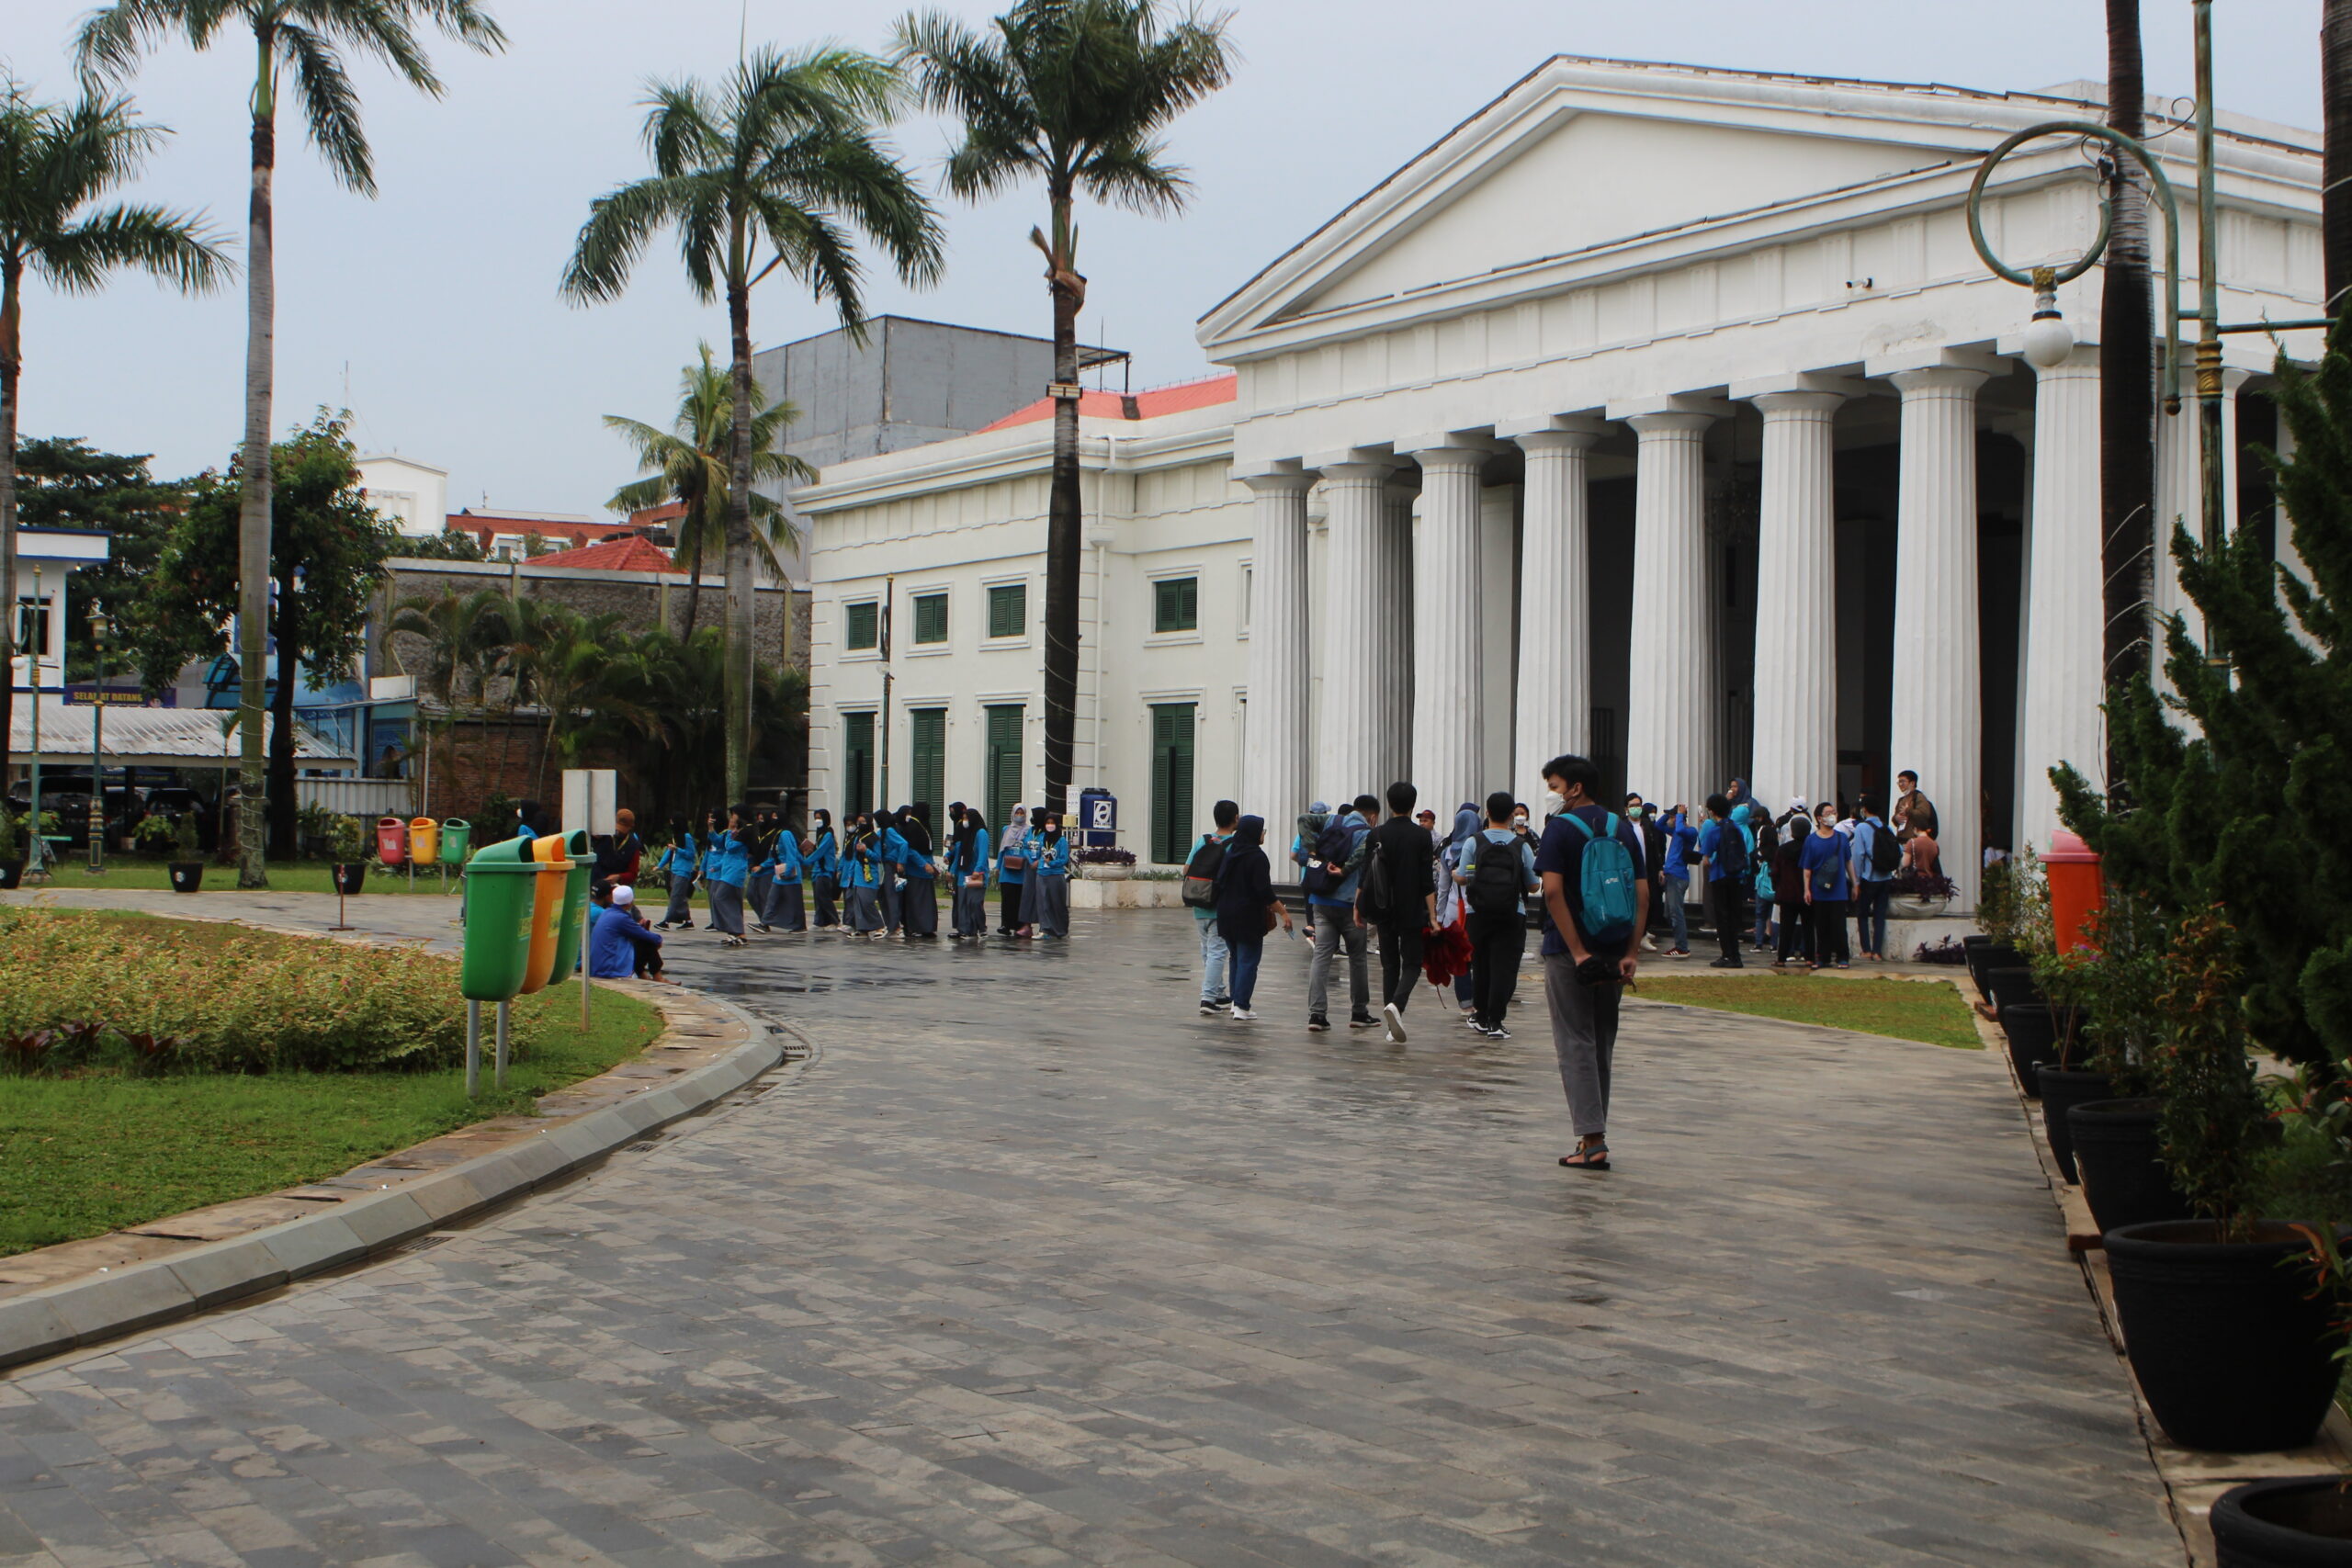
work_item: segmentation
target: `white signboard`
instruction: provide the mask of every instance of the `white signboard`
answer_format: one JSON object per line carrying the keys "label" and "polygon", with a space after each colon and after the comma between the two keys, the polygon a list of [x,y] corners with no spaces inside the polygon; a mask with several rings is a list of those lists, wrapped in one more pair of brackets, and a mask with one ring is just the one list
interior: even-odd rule
{"label": "white signboard", "polygon": [[614,832],[616,804],[616,773],[613,770],[566,769],[562,776],[561,830],[567,834],[583,829],[592,835],[608,835]]}

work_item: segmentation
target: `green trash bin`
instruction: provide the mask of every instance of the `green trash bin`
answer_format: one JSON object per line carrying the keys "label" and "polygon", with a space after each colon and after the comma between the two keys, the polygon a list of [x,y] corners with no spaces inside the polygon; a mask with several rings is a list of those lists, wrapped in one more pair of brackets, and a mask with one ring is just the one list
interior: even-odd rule
{"label": "green trash bin", "polygon": [[464,865],[469,852],[471,827],[465,819],[451,818],[441,823],[440,858],[441,863]]}
{"label": "green trash bin", "polygon": [[461,996],[472,1001],[506,1001],[519,994],[527,972],[535,892],[540,868],[530,857],[530,840],[514,840],[486,847],[466,863],[467,891],[460,977]]}
{"label": "green trash bin", "polygon": [[576,969],[586,916],[590,881],[594,863],[588,835],[583,829],[565,835],[564,850],[571,863],[566,881],[550,984],[562,979]]}

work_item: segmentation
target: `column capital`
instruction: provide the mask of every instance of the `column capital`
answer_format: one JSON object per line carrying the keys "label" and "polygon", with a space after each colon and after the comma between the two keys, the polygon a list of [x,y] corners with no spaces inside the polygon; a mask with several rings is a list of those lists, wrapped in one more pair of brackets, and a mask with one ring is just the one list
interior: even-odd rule
{"label": "column capital", "polygon": [[1806,418],[1830,420],[1848,399],[1843,392],[1811,390],[1779,390],[1756,393],[1748,399],[1764,416],[1768,423],[1777,418]]}
{"label": "column capital", "polygon": [[2051,367],[2033,366],[2037,380],[2052,379],[2097,378],[2101,369],[2102,355],[2098,345],[2077,343],[2063,360]]}
{"label": "column capital", "polygon": [[1868,388],[1859,378],[1823,372],[1782,372],[1733,381],[1728,389],[1733,400],[1750,401],[1768,394],[1800,392],[1833,394],[1846,399],[1866,395]]}
{"label": "column capital", "polygon": [[1240,481],[1259,495],[1304,494],[1313,487],[1319,476],[1316,471],[1280,470],[1238,476]]}
{"label": "column capital", "polygon": [[1627,415],[1623,421],[1643,439],[1679,434],[1702,434],[1716,421],[1717,415],[1673,410]]}
{"label": "column capital", "polygon": [[1596,444],[1608,431],[1608,421],[1593,415],[1554,415],[1542,419],[1497,424],[1498,434],[1517,444],[1523,450],[1586,449]]}
{"label": "column capital", "polygon": [[1947,370],[1977,372],[1982,377],[2006,375],[2012,369],[2015,360],[1983,351],[1932,346],[1906,349],[1871,356],[1864,363],[1864,374],[1871,378],[1893,378],[1900,374]]}
{"label": "column capital", "polygon": [[1692,394],[1674,395],[1611,400],[1606,409],[1607,418],[1631,423],[1635,418],[1661,414],[1685,414],[1709,419],[1726,417],[1732,412],[1732,405],[1726,400]]}
{"label": "column capital", "polygon": [[1985,370],[1954,366],[1931,366],[1892,372],[1885,376],[1906,400],[1914,396],[1937,394],[1945,395],[1964,394],[1972,397],[1990,376]]}
{"label": "column capital", "polygon": [[1351,461],[1331,461],[1318,466],[1317,471],[1324,481],[1333,485],[1364,485],[1376,486],[1385,482],[1395,470],[1395,464],[1385,462]]}
{"label": "column capital", "polygon": [[1399,446],[1410,455],[1425,475],[1445,472],[1477,474],[1490,455],[1485,448],[1450,444]]}

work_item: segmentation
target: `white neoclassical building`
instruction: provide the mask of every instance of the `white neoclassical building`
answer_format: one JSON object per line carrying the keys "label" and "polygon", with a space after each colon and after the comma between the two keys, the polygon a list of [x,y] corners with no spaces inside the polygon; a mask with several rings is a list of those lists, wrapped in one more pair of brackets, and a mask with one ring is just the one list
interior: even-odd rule
{"label": "white neoclassical building", "polygon": [[[2098,270],[2061,293],[2080,345],[2062,365],[2036,368],[2019,356],[2030,298],[1988,274],[1967,240],[1963,198],[1984,151],[2032,122],[2094,116],[2092,85],[2015,95],[1562,57],[1546,62],[1206,311],[1198,337],[1232,376],[1132,398],[1091,393],[1081,412],[1088,535],[1076,779],[1120,796],[1124,840],[1148,861],[1173,861],[1220,794],[1281,825],[1306,804],[1411,777],[1441,812],[1501,786],[1532,799],[1543,758],[1577,749],[1652,798],[1694,804],[1737,773],[1770,801],[1886,792],[1896,770],[1915,769],[1943,814],[1946,864],[1970,896],[1982,846],[2045,840],[2057,823],[2046,770],[2063,759],[2096,773],[2101,743]],[[833,468],[794,499],[813,524],[812,797],[819,806],[960,798],[999,806],[1042,792],[1041,614],[1049,426],[1042,403],[974,434]],[[2233,321],[2315,316],[2322,293],[2317,136],[2224,116],[2219,149],[2222,313]],[[2004,163],[1984,205],[1987,237],[2013,266],[2075,256],[2096,229],[2097,190],[2075,142],[2053,139]],[[2232,524],[2280,534],[2262,473],[2236,452],[2278,439],[2267,338],[2228,339]],[[2198,466],[2192,413],[2158,421],[2159,513],[2194,515]],[[2154,141],[2177,186],[2194,185],[2188,130]]]}

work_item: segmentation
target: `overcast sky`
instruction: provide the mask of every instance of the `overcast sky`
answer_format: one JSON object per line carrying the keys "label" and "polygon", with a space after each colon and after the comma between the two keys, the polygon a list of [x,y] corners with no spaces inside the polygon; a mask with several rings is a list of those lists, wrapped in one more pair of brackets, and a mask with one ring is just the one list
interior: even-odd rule
{"label": "overcast sky", "polygon": [[[680,368],[704,336],[725,351],[725,313],[694,300],[669,250],[650,254],[622,301],[579,310],[558,299],[556,280],[592,197],[643,172],[639,101],[647,77],[722,73],[733,61],[747,0],[486,0],[511,37],[507,51],[489,59],[435,41],[447,97],[428,101],[368,65],[357,69],[381,191],[372,202],[335,188],[286,116],[277,188],[277,424],[299,423],[319,403],[350,407],[363,449],[395,450],[451,470],[450,504],[594,513],[631,470],[598,416],[616,412],[667,423]],[[2018,90],[2104,74],[2103,7],[2094,0],[1239,0],[1231,31],[1243,57],[1233,86],[1176,125],[1170,141],[1198,186],[1190,211],[1166,224],[1104,211],[1082,215],[1080,264],[1091,279],[1084,335],[1134,350],[1138,387],[1206,374],[1192,323],[1209,305],[1549,54],[1566,52]],[[241,429],[243,288],[190,301],[128,278],[97,296],[61,299],[33,287],[26,307],[23,429],[154,456],[159,472],[179,475],[224,461]],[[141,196],[198,209],[242,240],[250,52],[230,42],[200,57],[175,42],[153,56],[133,84],[142,112],[177,133],[151,165]],[[978,209],[944,201],[950,245],[945,283],[919,294],[876,280],[873,310],[1040,333],[1051,326],[1036,256],[1023,239],[1039,203],[1026,191]],[[2217,9],[2217,96],[2224,107],[2301,126],[2317,125],[2316,0],[2236,0]],[[878,49],[905,0],[747,1],[750,37],[792,46],[826,38]],[[0,64],[51,98],[68,93],[67,41],[85,0],[6,0]],[[2190,82],[2189,0],[2145,0],[2150,90],[2185,94]],[[833,324],[780,276],[754,297],[754,337],[764,345]],[[912,121],[898,130],[902,150],[932,179],[947,139],[938,124]],[[955,0],[948,8],[979,19],[1001,6]]]}

